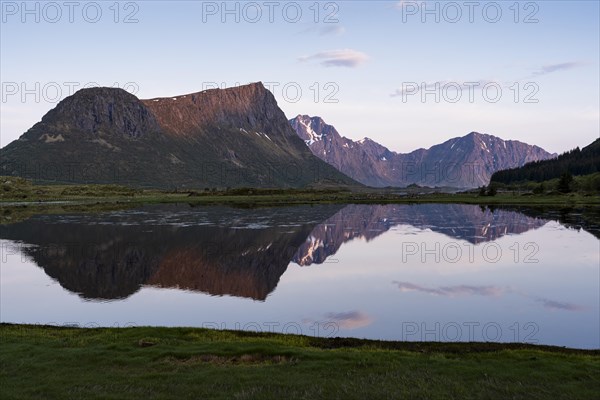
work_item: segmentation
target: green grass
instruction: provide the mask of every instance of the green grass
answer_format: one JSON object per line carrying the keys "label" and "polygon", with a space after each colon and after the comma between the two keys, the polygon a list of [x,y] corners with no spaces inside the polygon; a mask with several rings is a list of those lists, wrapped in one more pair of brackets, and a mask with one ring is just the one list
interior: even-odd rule
{"label": "green grass", "polygon": [[405,204],[438,203],[470,204],[486,206],[548,206],[562,208],[571,208],[581,206],[600,206],[600,196],[583,193],[557,194],[535,194],[512,191],[499,192],[496,196],[479,196],[476,192],[451,194],[447,193],[438,193],[433,189],[427,189],[416,187],[405,189],[402,195],[398,195],[398,190],[390,189],[355,188],[351,190],[347,188],[271,189],[243,188],[212,190],[193,190],[182,192],[171,192],[152,189],[137,189],[114,185],[71,185],[59,184],[47,185],[35,184],[23,178],[0,176],[0,224],[8,224],[20,221],[38,214],[54,214],[107,211],[124,209],[146,204],[173,203],[186,203],[196,205],[227,205],[239,207],[253,207],[284,206],[306,204]]}
{"label": "green grass", "polygon": [[518,344],[464,343],[414,343],[367,341],[355,339],[327,339],[302,336],[184,328],[112,328],[88,329],[2,324],[0,328],[0,395],[7,399],[149,399],[257,399],[316,399],[320,398],[361,399],[411,398],[436,399],[592,399],[600,393],[600,352]]}
{"label": "green grass", "polygon": [[278,205],[322,203],[455,203],[491,205],[495,204],[516,205],[536,204],[559,205],[600,205],[600,197],[588,193],[554,194],[542,194],[520,193],[516,191],[504,191],[495,196],[480,196],[476,193],[460,193],[456,194],[438,193],[433,189],[415,187],[402,190],[403,194],[399,194],[399,189],[347,188],[269,189],[261,188],[208,189],[173,192],[150,189],[132,188],[115,185],[75,185],[57,184],[49,185],[35,184],[23,178],[0,176],[0,204],[15,203],[25,204],[48,203],[57,201],[66,202],[76,202],[82,204],[107,203],[163,203],[184,202],[196,204],[221,204],[225,203],[243,205]]}

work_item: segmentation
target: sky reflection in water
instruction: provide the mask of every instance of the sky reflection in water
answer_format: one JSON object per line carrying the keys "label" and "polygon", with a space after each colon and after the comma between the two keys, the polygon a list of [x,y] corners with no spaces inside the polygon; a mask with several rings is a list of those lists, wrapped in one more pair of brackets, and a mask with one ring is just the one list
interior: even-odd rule
{"label": "sky reflection in water", "polygon": [[44,215],[2,226],[1,321],[112,326],[137,325],[198,326],[297,333],[324,336],[345,336],[406,340],[463,340],[518,341],[586,348],[599,348],[600,256],[596,227],[577,230],[531,212],[484,208],[470,205],[428,204],[420,205],[334,205],[249,209],[179,205],[146,206],[138,209],[92,215]]}

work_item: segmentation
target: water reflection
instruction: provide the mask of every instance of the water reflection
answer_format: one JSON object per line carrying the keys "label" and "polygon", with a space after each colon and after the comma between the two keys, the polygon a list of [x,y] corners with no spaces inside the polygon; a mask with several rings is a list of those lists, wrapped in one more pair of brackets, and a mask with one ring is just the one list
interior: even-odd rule
{"label": "water reflection", "polygon": [[38,216],[16,224],[7,225],[2,228],[2,238],[24,243],[23,252],[66,289],[79,294],[86,299],[118,299],[128,297],[145,285],[177,288],[204,292],[216,295],[230,295],[263,300],[273,291],[293,256],[317,222],[336,212],[340,207],[309,207],[278,209],[241,210],[219,207],[195,209],[186,205],[171,206],[151,206],[135,210],[96,215]]}
{"label": "water reflection", "polygon": [[348,205],[334,215],[315,227],[308,238],[295,255],[293,261],[300,265],[321,264],[330,256],[336,253],[344,242],[357,238],[371,240],[398,225],[409,225],[420,230],[426,229],[443,234],[455,239],[461,239],[473,244],[494,240],[506,235],[522,233],[543,226],[548,220],[542,218],[530,217],[515,211],[494,210],[479,206],[455,204],[422,204],[420,205]]}
{"label": "water reflection", "polygon": [[493,209],[469,205],[416,205],[329,205],[250,209],[180,205],[153,205],[134,209],[83,214],[39,215],[20,222],[0,225],[1,272],[0,283],[0,317],[3,322],[77,324],[85,326],[121,326],[125,325],[192,326],[400,340],[485,341],[520,341],[588,348],[599,348],[600,316],[598,209],[551,210],[518,208]]}
{"label": "water reflection", "polygon": [[[419,205],[331,205],[278,208],[238,209],[223,207],[193,207],[186,205],[147,206],[134,210],[94,214],[36,216],[21,222],[2,226],[1,238],[20,243],[20,250],[64,288],[86,299],[122,299],[130,296],[144,286],[190,290],[221,296],[228,295],[263,300],[273,291],[291,262],[304,266],[325,263],[347,242],[360,237],[369,241],[398,226],[410,226],[418,230],[435,232],[474,244],[495,240],[506,235],[517,235],[542,226],[549,220],[514,211],[496,210],[469,205],[443,204]],[[446,295],[459,291],[483,295],[495,295],[494,287],[423,288],[413,284],[398,282],[400,290],[415,290]]]}
{"label": "water reflection", "polygon": [[401,292],[418,292],[436,296],[452,297],[463,296],[472,296],[499,297],[504,295],[513,294],[519,295],[539,303],[545,308],[551,310],[574,311],[581,311],[585,309],[582,306],[541,297],[533,296],[511,288],[495,286],[483,286],[461,285],[451,286],[427,287],[408,282],[403,282],[393,281]]}

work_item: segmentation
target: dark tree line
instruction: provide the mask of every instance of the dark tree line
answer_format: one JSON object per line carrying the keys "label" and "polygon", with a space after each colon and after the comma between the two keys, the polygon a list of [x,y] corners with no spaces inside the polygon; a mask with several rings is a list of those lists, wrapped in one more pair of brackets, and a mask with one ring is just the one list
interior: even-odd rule
{"label": "dark tree line", "polygon": [[554,159],[531,162],[526,164],[522,167],[498,171],[493,174],[490,181],[508,184],[527,181],[540,182],[562,177],[565,173],[572,175],[585,175],[600,172],[600,139],[597,139],[591,144],[581,149],[577,148],[564,153]]}

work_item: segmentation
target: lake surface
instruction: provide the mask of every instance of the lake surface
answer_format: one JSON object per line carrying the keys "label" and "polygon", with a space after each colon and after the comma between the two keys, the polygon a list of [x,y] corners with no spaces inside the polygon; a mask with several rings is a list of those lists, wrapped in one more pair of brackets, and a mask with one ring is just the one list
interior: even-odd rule
{"label": "lake surface", "polygon": [[363,338],[428,341],[486,341],[523,342],[583,348],[600,348],[600,228],[577,212],[519,210],[450,204],[394,205],[325,205],[246,209],[221,206],[192,206],[183,204],[142,206],[132,209],[91,214],[40,215],[0,227],[1,250],[0,321],[85,326],[188,326],[296,333],[318,336],[350,336]]}

